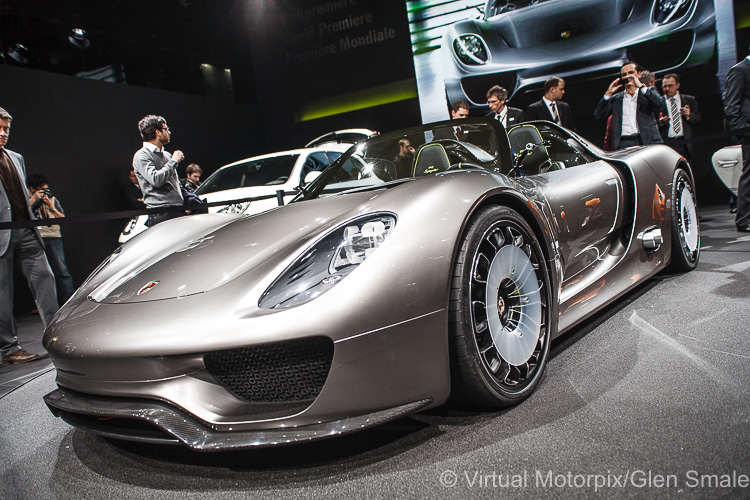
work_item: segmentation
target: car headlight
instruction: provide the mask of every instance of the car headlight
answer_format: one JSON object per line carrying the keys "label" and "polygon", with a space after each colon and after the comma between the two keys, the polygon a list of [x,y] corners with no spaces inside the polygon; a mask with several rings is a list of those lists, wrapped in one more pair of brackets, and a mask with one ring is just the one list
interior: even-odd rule
{"label": "car headlight", "polygon": [[488,63],[488,50],[484,41],[480,36],[473,34],[467,34],[458,36],[453,42],[453,48],[456,55],[461,62],[468,65],[482,65]]}
{"label": "car headlight", "polygon": [[284,308],[300,305],[316,298],[332,288],[377,250],[395,226],[396,219],[393,215],[379,214],[364,217],[350,222],[327,235],[301,256],[276,279],[260,298],[259,307],[267,309]]}
{"label": "car headlight", "polygon": [[663,25],[678,19],[682,17],[689,10],[692,0],[655,0],[652,18],[652,22],[657,25]]}
{"label": "car headlight", "polygon": [[217,212],[218,213],[234,214],[235,213],[244,213],[249,207],[251,202],[244,202],[242,203],[237,203],[224,206],[220,208]]}

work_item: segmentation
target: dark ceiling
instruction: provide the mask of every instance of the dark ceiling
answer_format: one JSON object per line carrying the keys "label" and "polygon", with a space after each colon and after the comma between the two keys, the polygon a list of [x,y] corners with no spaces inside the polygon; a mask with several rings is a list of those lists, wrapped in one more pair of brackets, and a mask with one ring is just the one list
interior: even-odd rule
{"label": "dark ceiling", "polygon": [[[25,66],[30,68],[72,75],[95,70],[113,65],[124,70],[124,81],[129,84],[205,96],[206,91],[200,68],[203,63],[231,69],[234,83],[234,99],[245,102],[254,98],[254,92],[248,28],[253,0],[223,0],[219,2],[208,0],[3,0],[0,4],[0,63]],[[82,29],[90,43],[87,48],[79,48],[69,41],[73,29]],[[14,55],[20,54],[26,62],[20,62]]]}

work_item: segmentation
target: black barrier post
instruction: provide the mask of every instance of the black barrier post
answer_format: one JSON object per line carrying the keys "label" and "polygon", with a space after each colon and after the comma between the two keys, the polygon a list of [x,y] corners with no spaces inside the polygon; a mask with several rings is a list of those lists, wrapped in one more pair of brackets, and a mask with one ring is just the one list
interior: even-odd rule
{"label": "black barrier post", "polygon": [[277,190],[276,192],[276,196],[279,207],[284,205],[284,201],[283,197],[284,195],[284,191],[282,190]]}

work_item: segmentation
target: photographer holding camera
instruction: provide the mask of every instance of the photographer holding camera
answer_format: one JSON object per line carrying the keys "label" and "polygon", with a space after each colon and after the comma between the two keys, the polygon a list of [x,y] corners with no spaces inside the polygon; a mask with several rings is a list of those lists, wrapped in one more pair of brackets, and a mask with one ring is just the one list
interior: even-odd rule
{"label": "photographer holding camera", "polygon": [[[659,110],[662,104],[662,98],[655,87],[649,87],[640,81],[641,69],[634,62],[627,62],[621,66],[621,77],[613,81],[598,104],[594,114],[596,119],[603,119],[612,114],[613,145],[614,149],[618,149],[632,146],[663,143],[655,117],[653,112]],[[617,92],[624,88],[624,92]]]}
{"label": "photographer holding camera", "polygon": [[[75,292],[72,277],[67,267],[62,240],[60,225],[39,227],[44,245],[44,250],[55,278],[58,299],[61,305]],[[28,176],[27,183],[31,195],[29,199],[33,213],[36,218],[61,218],[65,216],[62,206],[52,194],[45,176],[38,174],[32,174]]]}

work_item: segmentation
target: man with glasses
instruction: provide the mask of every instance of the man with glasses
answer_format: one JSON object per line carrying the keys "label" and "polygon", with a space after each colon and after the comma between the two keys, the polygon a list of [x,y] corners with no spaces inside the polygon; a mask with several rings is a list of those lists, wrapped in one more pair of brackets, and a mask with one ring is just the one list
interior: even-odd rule
{"label": "man with glasses", "polygon": [[497,120],[507,129],[508,129],[524,121],[524,112],[520,109],[506,106],[506,101],[508,93],[505,88],[495,85],[488,90],[487,95],[487,101],[490,111],[486,116],[491,117]]}
{"label": "man with glasses", "polygon": [[[184,202],[180,187],[177,171],[178,163],[184,159],[183,153],[178,150],[171,154],[165,151],[164,147],[170,142],[171,134],[165,119],[161,116],[149,115],[139,121],[138,127],[143,141],[143,146],[135,154],[133,160],[133,167],[143,195],[143,200],[147,208],[163,208],[183,206]],[[148,228],[164,221],[185,215],[185,212],[173,211],[164,213],[149,215],[147,222]]]}
{"label": "man with glasses", "polygon": [[693,137],[693,127],[701,121],[701,115],[695,97],[679,93],[680,81],[678,74],[671,73],[664,76],[662,80],[662,85],[666,110],[659,119],[660,129],[666,143],[689,160],[693,154],[693,144],[683,142]]}

